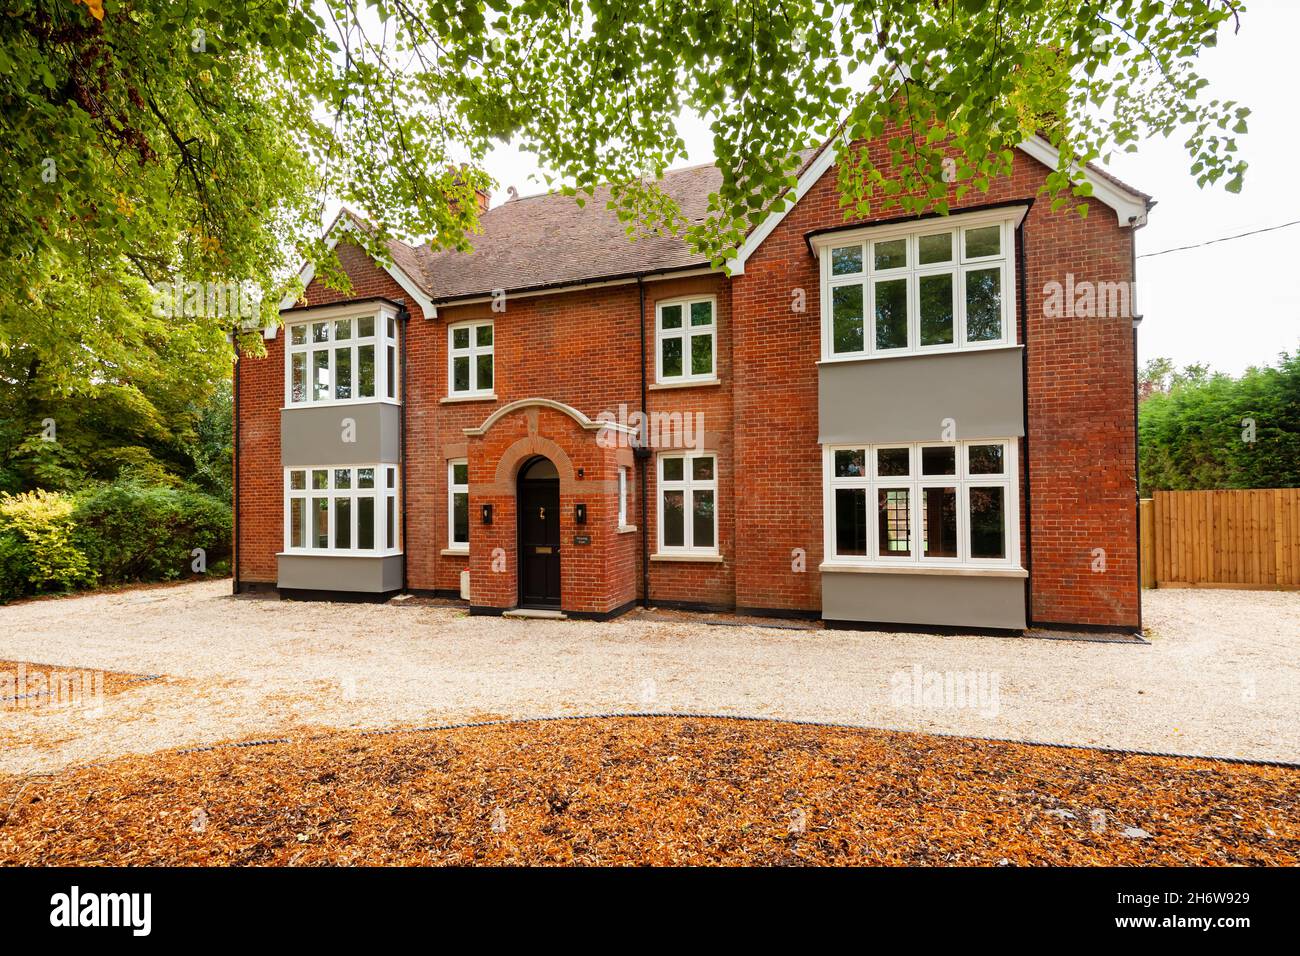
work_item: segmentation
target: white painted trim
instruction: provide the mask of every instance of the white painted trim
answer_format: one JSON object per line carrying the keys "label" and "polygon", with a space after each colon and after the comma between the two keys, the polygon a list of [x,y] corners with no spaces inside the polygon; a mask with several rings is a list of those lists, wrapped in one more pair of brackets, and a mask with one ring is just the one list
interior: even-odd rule
{"label": "white painted trim", "polygon": [[[768,216],[749,234],[735,256],[728,260],[726,267],[729,276],[744,275],[746,262],[793,208],[834,164],[836,138],[829,140],[798,180],[792,196],[788,193],[776,202]],[[1144,198],[1086,170],[1077,168],[1071,172],[1074,179],[1092,184],[1094,198],[1115,210],[1120,226],[1137,228],[1147,224],[1148,203]],[[1055,171],[1059,161],[1059,152],[1040,136],[1033,135],[1017,148]]]}
{"label": "white painted trim", "polygon": [[[430,297],[425,294],[404,270],[394,261],[383,267],[420,308],[426,319],[437,318],[437,310]],[[330,228],[326,245],[327,251],[333,251],[346,232],[355,231],[356,227],[350,216],[345,212],[341,212]],[[302,281],[304,293],[316,273],[314,263],[307,262],[299,269],[299,277]],[[293,309],[299,300],[287,294],[281,301],[279,308],[281,312]],[[275,334],[273,326],[264,331],[265,338],[274,338]]]}
{"label": "white painted trim", "polygon": [[841,134],[830,139],[798,179],[792,196],[788,193],[777,201],[769,214],[747,237],[735,257],[727,261],[727,270],[730,275],[744,275],[744,264],[776,228],[789,212],[833,165],[836,157],[836,141],[844,138]]}
{"label": "white painted trim", "polygon": [[834,561],[825,561],[817,567],[820,572],[939,575],[1020,578],[1028,578],[1028,572],[1022,568],[1002,568],[955,566],[939,566],[918,564],[898,565],[875,564],[871,565],[838,563]]}
{"label": "white painted trim", "polygon": [[575,420],[584,430],[595,431],[607,429],[631,435],[636,433],[636,429],[629,426],[607,421],[593,421],[580,411],[561,402],[543,398],[529,398],[514,401],[492,412],[479,427],[464,427],[463,431],[467,436],[476,437],[483,435],[498,421],[506,415],[523,408],[532,407],[546,407],[562,412]]}
{"label": "white painted trim", "polygon": [[[1121,187],[1110,180],[1094,175],[1076,166],[1071,171],[1071,178],[1092,185],[1093,197],[1114,210],[1121,228],[1128,227],[1138,228],[1147,225],[1148,206],[1145,198]],[[1059,151],[1041,136],[1033,135],[1018,147],[1028,155],[1054,171],[1059,163]]]}

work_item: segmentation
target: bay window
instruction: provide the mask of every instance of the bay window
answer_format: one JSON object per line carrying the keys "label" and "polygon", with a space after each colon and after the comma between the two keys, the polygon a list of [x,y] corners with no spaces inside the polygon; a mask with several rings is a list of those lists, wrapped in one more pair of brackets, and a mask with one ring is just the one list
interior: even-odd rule
{"label": "bay window", "polygon": [[396,400],[398,383],[397,326],[395,314],[387,310],[364,314],[338,315],[338,310],[318,313],[313,318],[287,323],[286,370],[286,405],[294,406],[330,403],[335,404],[385,399]]}
{"label": "bay window", "polygon": [[1014,343],[1014,231],[1025,210],[1019,207],[1013,210],[964,214],[917,223],[871,227],[826,235],[816,240],[822,263],[823,360],[881,357],[993,347]]}
{"label": "bay window", "polygon": [[712,454],[661,454],[658,460],[658,552],[710,555],[717,555],[717,503],[716,458]]}
{"label": "bay window", "polygon": [[828,563],[845,565],[1018,566],[1019,558],[1015,463],[1016,439],[982,439],[959,442],[833,446],[825,448],[826,526],[826,555]]}
{"label": "bay window", "polygon": [[285,551],[290,553],[352,555],[392,554],[399,552],[397,502],[397,467],[393,465],[285,468]]}

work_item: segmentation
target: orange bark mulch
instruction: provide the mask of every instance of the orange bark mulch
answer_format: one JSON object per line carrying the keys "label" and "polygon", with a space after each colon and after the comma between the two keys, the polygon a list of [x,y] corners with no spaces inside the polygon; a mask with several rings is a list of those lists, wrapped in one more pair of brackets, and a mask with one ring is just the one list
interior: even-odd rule
{"label": "orange bark mulch", "polygon": [[44,664],[35,662],[0,660],[0,712],[21,710],[25,712],[50,713],[71,707],[81,708],[93,703],[98,698],[112,696],[156,679],[160,676],[98,670],[73,666]]}
{"label": "orange bark mulch", "polygon": [[511,724],[378,735],[341,733],[285,744],[132,757],[51,777],[0,779],[0,865],[769,864],[909,865],[1198,864],[1293,865],[1300,861],[1300,769],[1169,758],[786,723],[689,718],[617,718]]}

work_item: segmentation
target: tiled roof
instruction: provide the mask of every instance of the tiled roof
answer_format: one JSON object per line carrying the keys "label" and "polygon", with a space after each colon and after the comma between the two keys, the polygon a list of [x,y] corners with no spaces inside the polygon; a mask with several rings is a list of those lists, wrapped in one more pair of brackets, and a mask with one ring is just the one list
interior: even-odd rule
{"label": "tiled roof", "polygon": [[[708,258],[691,251],[682,237],[647,233],[630,240],[625,225],[607,205],[611,190],[602,186],[580,206],[576,198],[553,192],[508,201],[480,215],[480,233],[469,237],[474,251],[467,253],[410,245],[394,240],[388,245],[395,264],[436,303],[485,296],[498,289],[517,292],[634,276],[707,265]],[[667,171],[660,185],[678,204],[687,222],[700,222],[707,213],[707,197],[721,187],[722,173],[713,163]],[[1150,202],[1151,198],[1090,163],[1089,171]],[[824,146],[801,151],[798,173],[802,173]],[[348,212],[360,227],[365,221]]]}
{"label": "tiled roof", "polygon": [[[644,233],[631,240],[616,213],[606,207],[611,191],[603,186],[580,207],[575,197],[553,193],[515,199],[488,210],[480,219],[481,233],[470,237],[473,253],[421,250],[425,284],[436,301],[490,294],[495,289],[524,290],[704,265],[708,257],[692,252],[681,237]],[[710,164],[669,171],[660,182],[665,192],[677,202],[687,222],[699,221],[706,215],[707,197],[721,186],[721,171]]]}

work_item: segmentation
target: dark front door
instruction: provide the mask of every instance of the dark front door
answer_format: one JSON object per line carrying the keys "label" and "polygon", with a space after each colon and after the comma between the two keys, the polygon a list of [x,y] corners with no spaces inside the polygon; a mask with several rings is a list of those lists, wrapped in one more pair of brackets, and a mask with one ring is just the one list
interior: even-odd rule
{"label": "dark front door", "polygon": [[542,479],[530,480],[526,478],[520,482],[518,497],[519,504],[520,592],[520,605],[528,607],[559,607],[561,602],[560,587],[560,540],[559,479]]}

